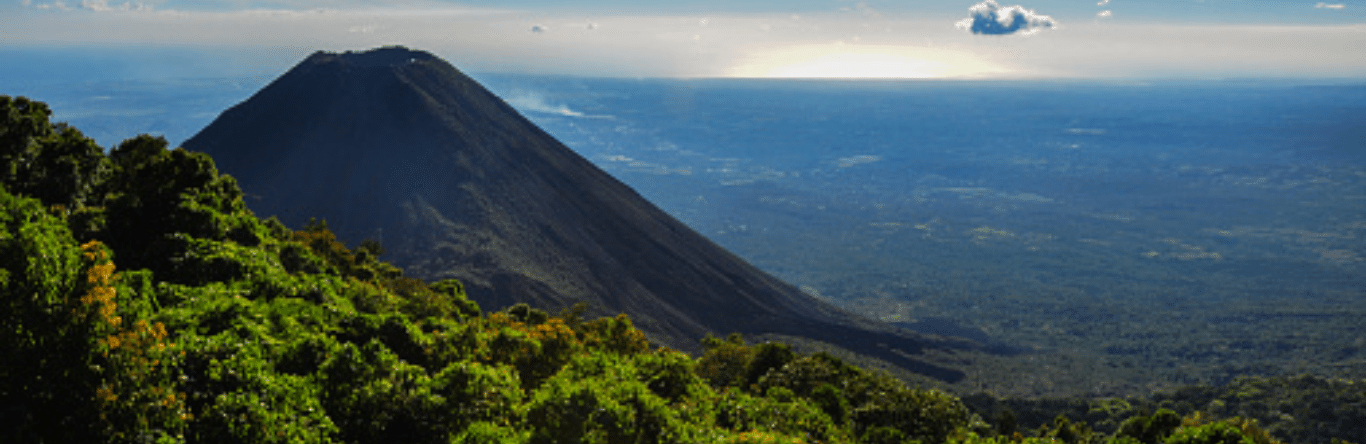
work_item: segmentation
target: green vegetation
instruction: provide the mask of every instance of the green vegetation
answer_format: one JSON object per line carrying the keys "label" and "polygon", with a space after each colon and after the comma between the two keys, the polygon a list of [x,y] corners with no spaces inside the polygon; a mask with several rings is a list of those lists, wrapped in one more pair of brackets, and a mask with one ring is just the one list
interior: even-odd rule
{"label": "green vegetation", "polygon": [[168,149],[164,139],[140,135],[105,153],[73,128],[52,123],[44,103],[0,97],[0,354],[0,440],[7,442],[379,443],[400,442],[788,443],[809,442],[892,443],[1272,443],[1276,431],[1311,440],[1293,427],[1264,429],[1233,414],[1259,418],[1273,412],[1328,424],[1323,415],[1336,415],[1338,431],[1360,433],[1362,393],[1359,385],[1337,386],[1314,378],[1236,385],[1233,397],[1214,389],[1180,395],[1209,409],[1180,414],[1166,408],[1147,415],[1124,401],[1096,401],[1097,424],[1125,416],[1110,433],[1059,417],[1031,431],[1028,404],[979,394],[964,401],[947,393],[913,388],[883,373],[865,371],[827,354],[804,355],[781,343],[746,344],[741,336],[702,339],[706,350],[700,358],[652,346],[626,315],[584,321],[580,306],[554,316],[523,304],[489,314],[467,299],[459,281],[421,282],[378,260],[381,246],[369,241],[354,249],[341,244],[320,220],[297,232],[248,212],[233,178],[219,175],[207,155]]}
{"label": "green vegetation", "polygon": [[[1312,376],[1293,377],[1244,377],[1222,387],[1191,386],[1169,391],[1157,392],[1143,397],[1088,399],[1037,399],[999,398],[984,394],[964,396],[962,400],[971,409],[994,421],[1001,430],[1013,430],[1006,423],[1045,424],[1059,416],[1084,421],[1097,431],[1108,433],[1135,427],[1132,419],[1148,412],[1168,412],[1201,422],[1213,417],[1222,418],[1238,417],[1253,421],[1270,436],[1293,443],[1329,443],[1335,438],[1358,438],[1366,435],[1366,385],[1361,381],[1333,380]],[[1232,425],[1245,426],[1240,421]]]}

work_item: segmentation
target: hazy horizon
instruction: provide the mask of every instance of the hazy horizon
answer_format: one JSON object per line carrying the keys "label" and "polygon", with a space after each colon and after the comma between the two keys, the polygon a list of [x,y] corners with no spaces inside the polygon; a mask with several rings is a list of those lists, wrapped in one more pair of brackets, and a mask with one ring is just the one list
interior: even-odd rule
{"label": "hazy horizon", "polygon": [[482,1],[328,2],[301,0],[268,2],[201,0],[108,1],[8,0],[0,8],[0,79],[80,76],[80,61],[99,61],[87,75],[108,77],[113,72],[126,78],[256,76],[278,75],[312,52],[358,50],[391,44],[431,51],[465,71],[598,77],[917,78],[977,79],[1280,78],[1366,78],[1366,59],[1357,51],[1366,44],[1366,9],[1351,2],[1266,1],[1248,5],[1230,0],[1137,2],[1127,0],[915,2],[826,0],[722,2],[707,0],[644,4],[605,0],[565,4],[532,0],[502,2]]}

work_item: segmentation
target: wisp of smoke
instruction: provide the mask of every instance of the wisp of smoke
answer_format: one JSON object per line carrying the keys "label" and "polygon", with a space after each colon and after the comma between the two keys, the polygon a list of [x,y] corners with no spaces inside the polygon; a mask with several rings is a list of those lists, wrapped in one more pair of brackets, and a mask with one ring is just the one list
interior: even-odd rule
{"label": "wisp of smoke", "polygon": [[516,91],[506,96],[505,101],[510,105],[522,112],[532,112],[556,115],[567,117],[596,118],[602,118],[611,119],[613,116],[605,115],[590,115],[575,111],[563,104],[553,105],[547,102],[543,95],[535,92],[527,91]]}
{"label": "wisp of smoke", "polygon": [[996,35],[1003,35],[1019,33],[1023,35],[1033,34],[1045,28],[1050,29],[1056,28],[1059,24],[1049,16],[1039,14],[1020,5],[1002,7],[994,0],[986,0],[969,8],[970,17],[960,21],[955,24],[957,28],[969,31],[975,34]]}
{"label": "wisp of smoke", "polygon": [[546,102],[543,96],[533,92],[519,91],[509,95],[505,100],[507,103],[523,111],[530,111],[549,114],[555,114],[568,117],[580,117],[584,114],[572,110],[564,105],[552,105]]}

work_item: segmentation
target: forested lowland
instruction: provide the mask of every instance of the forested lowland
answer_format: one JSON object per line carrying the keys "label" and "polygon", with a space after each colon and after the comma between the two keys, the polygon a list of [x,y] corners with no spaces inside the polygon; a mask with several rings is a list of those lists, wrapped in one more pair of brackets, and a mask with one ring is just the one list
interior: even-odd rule
{"label": "forested lowland", "polygon": [[553,314],[524,305],[484,314],[455,280],[425,282],[404,276],[402,270],[378,260],[383,247],[374,241],[348,248],[320,220],[294,231],[273,219],[261,220],[246,208],[234,178],[218,174],[208,155],[170,148],[163,138],[140,135],[106,151],[72,127],[52,121],[44,103],[0,95],[0,375],[0,440],[7,443],[132,442],[311,443],[535,442],[960,443],[1054,442],[1079,443],[1216,443],[1331,442],[1365,433],[1362,383],[1306,378],[1241,380],[1227,387],[1202,387],[1133,399],[1018,400],[914,388],[881,372],[866,371],[826,354],[801,355],[782,343],[747,344],[740,336],[700,338],[704,351],[697,357],[652,345],[626,315],[585,320],[582,305]]}

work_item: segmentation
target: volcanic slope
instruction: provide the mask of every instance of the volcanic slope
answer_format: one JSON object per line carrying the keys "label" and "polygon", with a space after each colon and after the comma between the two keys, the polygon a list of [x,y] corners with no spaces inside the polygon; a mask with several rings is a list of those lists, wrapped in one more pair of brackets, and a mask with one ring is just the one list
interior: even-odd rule
{"label": "volcanic slope", "polygon": [[947,382],[962,380],[966,373],[925,356],[927,351],[961,349],[964,342],[920,335],[855,316],[818,300],[748,264],[670,216],[521,116],[510,106],[446,62],[426,52],[390,46],[365,52],[315,53],[244,102],[230,108],[183,146],[212,155],[220,170],[235,177],[248,197],[248,205],[261,217],[274,215],[296,229],[313,217],[322,218],[341,239],[353,245],[364,239],[381,240],[386,258],[419,279],[461,279],[471,297],[487,309],[523,302],[550,309],[586,301],[596,314],[626,312],[652,340],[676,349],[696,351],[704,334],[740,332],[748,336],[793,337],[825,343]]}

